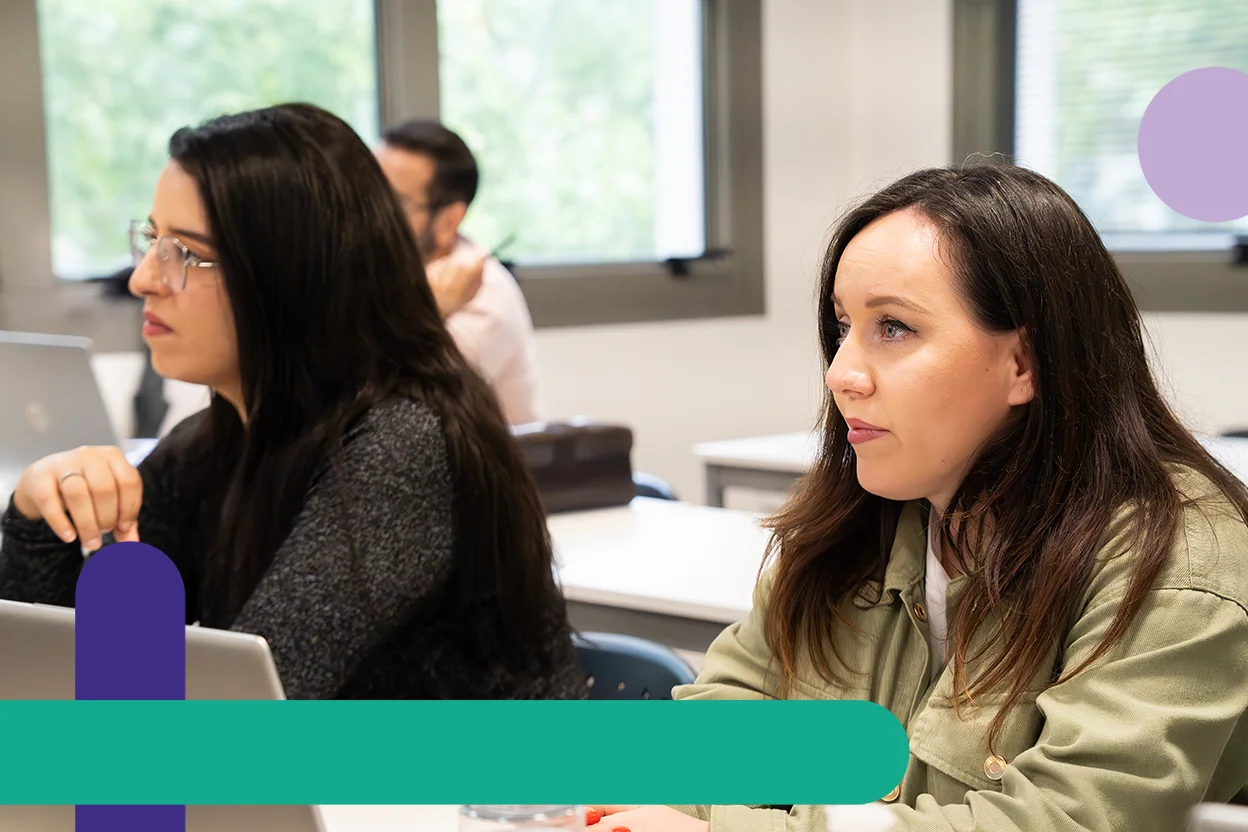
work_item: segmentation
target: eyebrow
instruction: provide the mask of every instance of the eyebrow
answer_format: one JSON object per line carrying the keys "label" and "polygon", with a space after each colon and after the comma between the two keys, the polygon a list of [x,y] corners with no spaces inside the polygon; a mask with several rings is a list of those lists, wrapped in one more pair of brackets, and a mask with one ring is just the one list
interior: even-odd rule
{"label": "eyebrow", "polygon": [[[189,230],[175,227],[171,227],[169,231],[171,235],[180,238],[184,237],[211,248],[215,248],[214,244],[208,236]],[[149,225],[156,227],[155,222],[149,215],[148,220]]]}
{"label": "eyebrow", "polygon": [[[874,296],[868,299],[865,304],[866,308],[870,309],[889,305],[898,306],[919,314],[928,314],[927,310],[918,304],[895,295],[884,295],[882,296]],[[834,293],[831,298],[836,305],[844,306]]]}

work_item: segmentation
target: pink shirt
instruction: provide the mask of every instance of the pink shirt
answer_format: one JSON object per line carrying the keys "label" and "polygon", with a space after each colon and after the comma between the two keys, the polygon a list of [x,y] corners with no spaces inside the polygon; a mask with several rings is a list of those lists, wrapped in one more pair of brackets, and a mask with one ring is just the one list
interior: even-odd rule
{"label": "pink shirt", "polygon": [[[493,388],[508,422],[512,425],[538,421],[536,401],[537,373],[536,338],[526,301],[515,279],[496,258],[488,257],[485,262],[481,287],[471,301],[446,320],[446,326],[460,350]],[[470,241],[462,237],[450,257],[467,258],[479,249]]]}

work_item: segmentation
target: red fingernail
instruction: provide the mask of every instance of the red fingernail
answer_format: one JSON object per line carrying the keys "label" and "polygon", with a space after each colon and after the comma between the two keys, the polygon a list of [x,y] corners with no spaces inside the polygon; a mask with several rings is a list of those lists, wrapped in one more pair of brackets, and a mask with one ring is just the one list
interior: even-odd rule
{"label": "red fingernail", "polygon": [[601,815],[597,810],[591,809],[586,809],[586,820],[585,822],[588,827],[596,824],[601,820]]}
{"label": "red fingernail", "polygon": [[631,832],[631,830],[627,827],[622,826],[618,826],[612,828],[611,832]]}

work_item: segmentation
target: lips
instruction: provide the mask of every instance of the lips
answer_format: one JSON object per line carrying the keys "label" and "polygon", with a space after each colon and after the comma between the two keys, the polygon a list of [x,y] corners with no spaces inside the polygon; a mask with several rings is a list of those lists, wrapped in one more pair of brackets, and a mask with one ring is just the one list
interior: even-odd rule
{"label": "lips", "polygon": [[847,425],[852,429],[859,429],[873,431],[885,431],[885,429],[856,418],[847,418],[846,421]]}
{"label": "lips", "polygon": [[855,446],[878,439],[888,435],[889,431],[859,419],[849,418],[845,420],[848,427],[848,441]]}
{"label": "lips", "polygon": [[143,314],[143,324],[142,331],[145,336],[156,336],[170,334],[173,330],[162,320],[157,316],[150,312],[145,311]]}

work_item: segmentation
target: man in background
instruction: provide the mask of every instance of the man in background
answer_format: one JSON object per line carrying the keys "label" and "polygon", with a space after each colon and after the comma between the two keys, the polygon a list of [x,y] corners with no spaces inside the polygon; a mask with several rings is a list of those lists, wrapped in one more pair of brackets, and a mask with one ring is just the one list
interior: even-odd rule
{"label": "man in background", "polygon": [[[376,158],[399,197],[414,232],[447,327],[460,350],[492,386],[509,423],[520,424],[538,420],[536,408],[536,340],[526,301],[515,279],[499,261],[458,232],[478,189],[479,171],[471,151],[459,136],[434,120],[413,119],[385,130]],[[474,275],[480,267],[480,285],[473,294],[465,276]]]}

